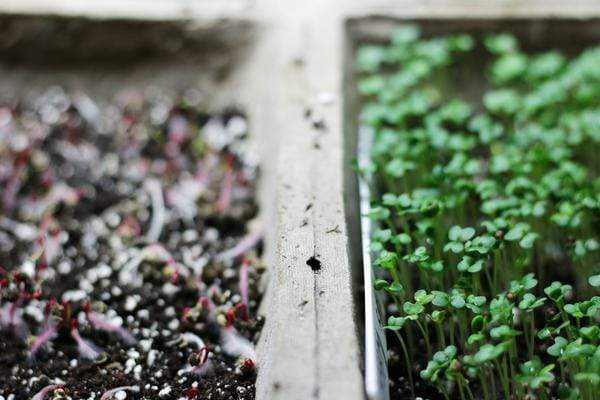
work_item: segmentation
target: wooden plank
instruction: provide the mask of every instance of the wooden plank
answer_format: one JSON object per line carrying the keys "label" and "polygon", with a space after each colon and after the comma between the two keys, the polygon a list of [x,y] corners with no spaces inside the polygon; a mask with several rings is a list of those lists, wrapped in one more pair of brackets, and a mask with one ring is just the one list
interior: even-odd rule
{"label": "wooden plank", "polygon": [[164,21],[217,19],[238,16],[247,11],[249,4],[248,0],[82,0],[1,0],[0,5],[0,13],[5,14],[38,16],[43,15],[50,15],[66,17],[81,17],[91,19],[121,19],[145,21]]}
{"label": "wooden plank", "polygon": [[[264,92],[260,97],[263,110],[272,110],[262,127],[278,136],[277,206],[278,211],[276,260],[270,271],[271,282],[267,296],[266,324],[259,352],[261,366],[257,384],[257,399],[363,399],[363,387],[360,369],[361,356],[353,298],[352,276],[347,251],[348,247],[343,199],[343,162],[341,118],[341,74],[343,27],[334,3],[325,4],[319,9],[308,8],[306,4],[297,4],[285,10],[275,1],[265,1],[257,5],[262,18],[269,23],[262,35],[271,51],[262,54]],[[315,261],[312,268],[306,262],[314,257]],[[306,117],[307,110],[311,110],[311,117]]]}
{"label": "wooden plank", "polygon": [[580,18],[584,19],[600,13],[600,3],[595,0],[574,0],[570,1],[558,0],[489,0],[485,1],[457,0],[370,0],[366,1],[355,1],[347,7],[344,13],[346,18],[362,18],[372,15],[383,15],[393,18],[428,18],[433,19],[440,18],[444,19],[449,18],[546,18],[550,17],[561,18]]}

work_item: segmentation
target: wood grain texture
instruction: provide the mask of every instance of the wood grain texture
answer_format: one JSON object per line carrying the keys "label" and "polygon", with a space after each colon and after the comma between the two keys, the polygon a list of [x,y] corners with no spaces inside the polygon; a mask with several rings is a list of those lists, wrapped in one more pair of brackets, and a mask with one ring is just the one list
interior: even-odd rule
{"label": "wood grain texture", "polygon": [[[318,20],[309,17],[314,15],[305,8],[281,10],[275,6],[265,18],[274,22],[268,29],[271,53],[265,53],[264,74],[268,81],[262,100],[263,108],[273,110],[263,128],[276,133],[279,142],[276,185],[277,205],[277,232],[276,263],[271,270],[266,310],[267,320],[259,353],[261,366],[257,384],[257,399],[363,399],[360,352],[347,251],[342,180],[343,176],[340,84],[342,24],[337,20],[329,21],[333,14],[322,9]],[[332,103],[324,106],[317,98],[333,95]],[[321,264],[313,270],[306,262],[313,257]],[[322,118],[322,126],[315,127],[313,122]]]}

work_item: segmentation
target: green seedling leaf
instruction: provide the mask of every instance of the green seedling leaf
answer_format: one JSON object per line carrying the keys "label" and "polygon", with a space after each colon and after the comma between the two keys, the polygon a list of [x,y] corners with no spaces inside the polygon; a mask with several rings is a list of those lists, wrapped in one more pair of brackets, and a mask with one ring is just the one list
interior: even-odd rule
{"label": "green seedling leaf", "polygon": [[588,282],[591,286],[596,287],[600,287],[600,274],[596,275],[594,275],[589,277],[588,280]]}
{"label": "green seedling leaf", "polygon": [[420,36],[420,29],[415,25],[408,25],[401,27],[394,30],[391,36],[391,41],[392,45],[403,45],[414,42],[418,40]]}
{"label": "green seedling leaf", "polygon": [[520,296],[527,291],[536,287],[538,282],[535,278],[533,273],[529,273],[525,275],[519,280],[514,280],[510,282],[509,292],[517,296]]}
{"label": "green seedling leaf", "polygon": [[525,235],[529,232],[530,228],[529,224],[525,223],[518,223],[504,235],[504,239],[507,241],[515,241],[523,239]]}
{"label": "green seedling leaf", "polygon": [[386,52],[384,47],[382,46],[365,45],[360,47],[357,52],[357,56],[356,65],[357,69],[362,72],[377,72],[382,65],[386,59]]}
{"label": "green seedling leaf", "polygon": [[518,41],[514,36],[510,34],[502,33],[503,34],[491,35],[486,37],[484,41],[485,46],[491,53],[496,54],[502,54],[514,52],[518,51],[519,47]]}
{"label": "green seedling leaf", "polygon": [[450,251],[456,254],[460,253],[464,250],[464,246],[463,243],[457,242],[448,242],[444,247],[444,252],[446,252]]}
{"label": "green seedling leaf", "polygon": [[465,248],[467,252],[471,253],[476,252],[480,254],[487,254],[494,249],[497,242],[495,238],[491,236],[487,235],[480,235],[482,236],[477,236],[471,241],[466,244]]}
{"label": "green seedling leaf", "polygon": [[512,317],[513,304],[507,299],[505,295],[501,294],[492,300],[490,304],[491,322],[496,323],[503,324],[507,324],[511,321]]}
{"label": "green seedling leaf", "polygon": [[455,51],[462,52],[466,52],[474,48],[475,43],[472,37],[468,35],[464,34],[456,35],[449,38],[449,44],[451,48]]}
{"label": "green seedling leaf", "polygon": [[456,356],[457,350],[455,346],[447,346],[443,351],[439,351],[435,353],[432,360],[428,362],[428,364],[426,368],[420,372],[421,378],[435,383],[438,379],[440,374],[445,371],[450,367]]}
{"label": "green seedling leaf", "polygon": [[430,316],[431,320],[435,323],[440,324],[446,321],[448,316],[447,312],[438,310],[434,310],[431,314]]}
{"label": "green seedling leaf", "polygon": [[384,290],[388,288],[390,284],[386,280],[382,279],[377,279],[374,284],[374,288],[379,291],[382,290]]}
{"label": "green seedling leaf", "polygon": [[385,290],[389,293],[395,295],[400,295],[404,290],[403,286],[398,282],[392,282]]}
{"label": "green seedling leaf", "polygon": [[569,296],[572,292],[572,286],[570,285],[563,284],[555,280],[550,286],[544,289],[544,291],[548,297],[552,300],[557,303],[563,300],[567,296]]}
{"label": "green seedling leaf", "polygon": [[457,265],[458,270],[462,272],[477,273],[481,271],[484,265],[485,260],[481,259],[475,259],[469,256],[463,256],[462,260]]}
{"label": "green seedling leaf", "polygon": [[561,71],[565,63],[565,57],[559,53],[553,51],[534,57],[531,61],[526,74],[528,79],[532,81],[538,81],[550,78],[556,75],[560,71]]}
{"label": "green seedling leaf", "polygon": [[383,327],[386,329],[394,331],[398,331],[402,329],[406,322],[406,319],[402,317],[398,317],[390,316],[388,319],[387,325]]}
{"label": "green seedling leaf", "polygon": [[368,214],[368,217],[373,220],[378,221],[382,221],[388,219],[390,216],[390,210],[384,207],[377,206],[372,208],[371,209]]}
{"label": "green seedling leaf", "polygon": [[544,384],[552,382],[554,380],[554,376],[551,371],[554,369],[554,364],[551,364],[544,366],[538,357],[536,357],[520,365],[520,370],[521,372],[518,377],[518,381],[524,385],[533,389],[537,389]]}
{"label": "green seedling leaf", "polygon": [[530,293],[524,293],[523,298],[519,304],[519,308],[526,311],[531,311],[542,306],[547,298],[536,298],[536,296]]}
{"label": "green seedling leaf", "polygon": [[484,317],[480,315],[476,315],[471,321],[471,329],[475,332],[481,332],[485,328],[486,322]]}
{"label": "green seedling leaf", "polygon": [[412,243],[412,239],[410,235],[406,233],[401,233],[397,235],[393,237],[392,236],[391,242],[394,244],[399,244],[406,245]]}
{"label": "green seedling leaf", "polygon": [[389,242],[392,236],[392,231],[389,229],[382,229],[384,230],[378,229],[380,230],[376,230],[373,234],[373,240],[376,241],[384,243]]}
{"label": "green seedling leaf", "polygon": [[590,326],[586,327],[583,327],[579,329],[579,333],[585,338],[591,341],[594,341],[600,338],[600,327],[596,326]]}
{"label": "green seedling leaf", "polygon": [[395,178],[400,178],[405,176],[407,172],[413,170],[415,167],[415,163],[411,161],[396,158],[391,161],[386,165],[385,170],[386,173]]}
{"label": "green seedling leaf", "polygon": [[427,249],[423,246],[418,246],[414,251],[414,252],[403,257],[403,259],[410,263],[419,263],[424,262],[430,259],[430,257],[428,253],[427,254]]}
{"label": "green seedling leaf", "polygon": [[417,303],[405,302],[403,305],[403,309],[406,314],[414,316],[418,316],[420,314],[424,311],[424,307],[421,303]]}
{"label": "green seedling leaf", "polygon": [[487,301],[486,297],[484,296],[478,296],[471,294],[467,296],[466,301],[466,307],[474,313],[479,315],[482,311],[482,307]]}
{"label": "green seedling leaf", "polygon": [[432,299],[432,304],[438,307],[448,307],[450,304],[450,297],[447,293],[439,291],[431,291],[434,296],[433,301]]}
{"label": "green seedling leaf", "polygon": [[517,336],[521,334],[521,332],[513,329],[510,326],[506,325],[501,325],[490,330],[490,335],[492,338],[504,340],[508,340]]}
{"label": "green seedling leaf", "polygon": [[539,237],[539,234],[533,232],[529,232],[531,233],[527,233],[519,242],[519,245],[524,249],[531,249],[533,246],[535,242]]}
{"label": "green seedling leaf", "polygon": [[568,343],[568,340],[560,336],[559,336],[554,339],[554,344],[549,347],[548,346],[547,353],[555,357],[558,357],[562,356],[564,350]]}
{"label": "green seedling leaf", "polygon": [[503,55],[491,65],[490,72],[491,80],[498,84],[503,84],[517,79],[527,70],[527,58],[524,54],[518,53],[511,53]]}
{"label": "green seedling leaf", "polygon": [[471,239],[475,234],[475,229],[471,227],[462,228],[455,225],[450,230],[448,236],[451,241],[456,241],[465,242]]}
{"label": "green seedling leaf", "polygon": [[450,303],[454,308],[459,309],[465,307],[466,303],[466,302],[463,296],[459,294],[453,294],[450,298]]}
{"label": "green seedling leaf", "polygon": [[583,318],[585,315],[584,311],[580,308],[580,303],[575,303],[577,304],[567,304],[564,306],[564,310],[569,314],[576,318]]}
{"label": "green seedling leaf", "polygon": [[588,357],[592,355],[596,350],[596,346],[589,344],[583,344],[581,338],[567,344],[560,358],[562,360],[575,360],[581,357]]}
{"label": "green seedling leaf", "polygon": [[485,341],[486,337],[484,334],[480,333],[475,333],[468,336],[467,343],[471,345],[476,343]]}
{"label": "green seedling leaf", "polygon": [[484,97],[484,105],[491,113],[509,115],[515,114],[521,107],[521,99],[518,93],[511,89],[501,89],[486,93]]}
{"label": "green seedling leaf", "polygon": [[433,294],[427,294],[426,290],[421,289],[417,291],[416,291],[414,295],[414,298],[416,302],[422,305],[424,305],[428,304],[434,299],[435,295]]}
{"label": "green seedling leaf", "polygon": [[488,344],[484,344],[473,356],[465,356],[464,359],[465,363],[477,366],[493,360],[497,358],[505,352],[507,351],[510,345],[510,341],[506,341],[508,342],[503,342],[497,345]]}
{"label": "green seedling leaf", "polygon": [[391,270],[395,269],[398,261],[398,257],[396,253],[384,250],[380,252],[380,253],[378,258],[374,261],[374,265],[378,266],[384,269]]}

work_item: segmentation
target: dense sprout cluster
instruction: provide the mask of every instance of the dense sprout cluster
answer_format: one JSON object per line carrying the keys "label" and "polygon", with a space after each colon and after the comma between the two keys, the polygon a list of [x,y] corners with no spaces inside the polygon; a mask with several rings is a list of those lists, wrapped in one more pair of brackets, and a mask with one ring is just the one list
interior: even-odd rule
{"label": "dense sprout cluster", "polygon": [[[600,388],[600,242],[600,184],[598,154],[600,147],[600,48],[591,48],[572,58],[554,50],[534,55],[523,52],[517,39],[509,34],[490,35],[479,41],[466,34],[421,39],[419,30],[411,26],[397,30],[387,45],[363,45],[357,52],[358,89],[365,99],[361,121],[375,132],[370,165],[359,166],[372,183],[376,194],[369,216],[380,225],[371,242],[380,276],[374,285],[389,298],[387,331],[398,340],[390,352],[390,368],[402,369],[407,389],[392,390],[393,395],[432,396],[466,399],[596,399]],[[450,89],[458,67],[469,60],[479,63],[488,81],[480,100],[461,98],[462,91]]]}
{"label": "dense sprout cluster", "polygon": [[177,97],[153,87],[143,91],[123,91],[110,101],[96,102],[84,94],[56,87],[0,106],[0,376],[0,399],[183,398],[254,398],[255,342],[262,321],[256,317],[258,294],[256,286],[262,266],[258,257],[262,230],[256,218],[255,188],[256,164],[246,137],[247,124],[243,115],[236,111],[210,114],[201,110],[201,93],[192,89]]}

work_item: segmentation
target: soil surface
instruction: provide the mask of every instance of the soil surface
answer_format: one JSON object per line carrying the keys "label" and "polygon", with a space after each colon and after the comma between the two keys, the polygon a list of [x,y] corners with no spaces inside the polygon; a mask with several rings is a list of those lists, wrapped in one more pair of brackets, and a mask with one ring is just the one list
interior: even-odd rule
{"label": "soil surface", "polygon": [[246,119],[236,110],[211,115],[198,109],[200,94],[193,89],[176,97],[153,89],[118,93],[112,101],[101,104],[81,93],[66,93],[59,87],[0,106],[0,302],[0,399],[253,399],[256,370],[254,350],[263,321],[256,313],[260,295],[257,287],[263,267],[259,259],[261,231],[255,200],[256,163],[246,143]]}

